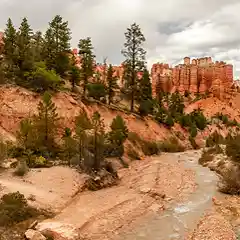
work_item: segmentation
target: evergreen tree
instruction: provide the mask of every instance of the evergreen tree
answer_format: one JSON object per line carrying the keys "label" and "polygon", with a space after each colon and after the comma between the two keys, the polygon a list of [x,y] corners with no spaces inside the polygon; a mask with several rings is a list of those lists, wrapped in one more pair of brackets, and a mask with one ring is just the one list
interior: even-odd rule
{"label": "evergreen tree", "polygon": [[33,36],[33,41],[32,46],[34,54],[34,60],[35,62],[39,62],[43,60],[44,60],[43,57],[43,52],[44,40],[42,34],[42,32],[41,31],[37,31]]}
{"label": "evergreen tree", "polygon": [[89,38],[84,39],[80,39],[78,46],[80,50],[79,49],[79,54],[81,58],[81,79],[83,86],[83,92],[85,98],[86,88],[90,78],[93,77],[94,71],[94,59],[95,57],[93,53],[93,48],[91,38],[87,37]]}
{"label": "evergreen tree", "polygon": [[74,65],[73,65],[70,70],[70,75],[69,80],[72,86],[72,90],[74,90],[75,86],[79,84],[80,80],[80,71],[78,67]]}
{"label": "evergreen tree", "polygon": [[109,139],[110,141],[116,149],[121,150],[119,151],[118,151],[120,158],[124,153],[124,149],[123,144],[127,138],[128,136],[128,129],[125,122],[122,117],[118,115],[113,120],[110,127],[111,129],[110,133],[109,134]]}
{"label": "evergreen tree", "polygon": [[114,99],[116,89],[118,89],[119,88],[117,84],[117,79],[114,75],[114,71],[112,66],[110,63],[110,65],[107,72],[107,88],[108,102],[109,106],[113,101],[113,97]]}
{"label": "evergreen tree", "polygon": [[76,135],[75,133],[74,139],[76,140],[77,146],[77,150],[79,157],[79,164],[83,163],[82,162],[82,159],[84,155],[84,149],[86,146],[87,136],[86,132],[87,130],[91,130],[93,127],[91,122],[86,113],[87,112],[81,112],[76,118],[75,122],[76,130],[75,128]]}
{"label": "evergreen tree", "polygon": [[150,77],[148,70],[145,68],[143,72],[143,76],[141,80],[140,79],[139,90],[140,95],[139,97],[140,101],[143,101],[148,99],[152,100],[152,88],[151,84]]}
{"label": "evergreen tree", "polygon": [[71,158],[74,157],[77,151],[77,147],[76,146],[77,144],[74,138],[73,138],[71,129],[67,128],[65,128],[65,130],[64,134],[62,138],[64,143],[64,154],[68,161],[69,165],[70,165]]}
{"label": "evergreen tree", "polygon": [[122,53],[126,59],[125,60],[125,64],[127,67],[126,75],[124,76],[128,78],[126,79],[129,83],[130,92],[131,96],[131,106],[130,108],[133,113],[134,109],[134,102],[137,89],[137,74],[138,72],[143,70],[144,69],[146,52],[143,48],[143,43],[145,42],[145,38],[139,26],[135,23],[133,23],[127,30],[125,34],[126,41],[124,45],[124,50],[123,48]]}
{"label": "evergreen tree", "polygon": [[94,141],[93,145],[94,149],[94,161],[93,168],[97,171],[100,167],[101,162],[104,158],[104,146],[105,136],[103,119],[101,119],[101,116],[99,112],[94,112],[93,116],[92,117],[92,121],[94,137]]}
{"label": "evergreen tree", "polygon": [[32,29],[31,29],[27,19],[25,18],[23,18],[23,19],[18,32],[17,35],[17,42],[16,40],[18,58],[17,59],[17,63],[19,71],[19,75],[20,77],[24,77],[24,73],[28,71],[32,70],[34,62],[32,48],[32,41],[31,43],[32,37],[32,33],[33,35]]}
{"label": "evergreen tree", "polygon": [[14,75],[14,71],[16,67],[16,59],[17,55],[16,48],[16,37],[17,35],[16,30],[13,25],[12,20],[9,18],[7,22],[6,28],[4,32],[3,42],[4,44],[3,52],[6,69],[7,75],[7,77],[12,78]]}
{"label": "evergreen tree", "polygon": [[45,41],[44,48],[45,58],[48,68],[56,70],[57,73],[63,76],[68,69],[69,67],[69,61],[68,54],[70,51],[70,42],[71,38],[70,33],[71,35],[70,30],[68,27],[68,23],[66,20],[65,23],[60,15],[56,15],[53,20],[49,23],[49,27],[46,32],[45,37]]}
{"label": "evergreen tree", "polygon": [[141,115],[146,115],[152,112],[153,110],[152,94],[152,90],[149,73],[147,69],[144,69],[143,76],[141,80],[140,79],[139,90],[139,100],[140,102],[139,111]]}
{"label": "evergreen tree", "polygon": [[184,101],[182,96],[177,92],[172,94],[171,95],[168,106],[169,106],[169,110],[173,118],[175,118],[183,115],[184,109]]}
{"label": "evergreen tree", "polygon": [[36,128],[38,136],[37,135],[38,141],[38,143],[40,150],[48,150],[51,152],[55,146],[55,137],[57,133],[58,127],[58,123],[59,119],[56,106],[55,105],[52,101],[51,96],[49,92],[45,92],[43,96],[42,101],[39,102],[38,109],[38,114],[35,116],[34,121],[34,127]]}

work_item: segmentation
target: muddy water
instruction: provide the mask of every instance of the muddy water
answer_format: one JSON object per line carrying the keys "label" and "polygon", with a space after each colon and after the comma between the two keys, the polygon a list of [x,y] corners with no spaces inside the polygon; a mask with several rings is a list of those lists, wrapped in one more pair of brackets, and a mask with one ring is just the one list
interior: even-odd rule
{"label": "muddy water", "polygon": [[198,163],[198,159],[201,153],[197,151],[190,151],[188,152],[174,154],[176,157],[176,161],[179,160],[185,164],[186,168],[190,168],[196,172],[196,181],[198,185],[196,191],[189,196],[186,202],[179,204],[173,204],[167,207],[167,209],[163,213],[150,215],[139,225],[135,227],[132,231],[127,233],[119,239],[124,240],[180,240],[184,239],[185,234],[190,230],[193,230],[196,226],[198,221],[205,211],[211,206],[212,202],[212,197],[219,195],[216,188],[216,185],[218,178],[214,172],[212,172],[207,168],[202,167]]}

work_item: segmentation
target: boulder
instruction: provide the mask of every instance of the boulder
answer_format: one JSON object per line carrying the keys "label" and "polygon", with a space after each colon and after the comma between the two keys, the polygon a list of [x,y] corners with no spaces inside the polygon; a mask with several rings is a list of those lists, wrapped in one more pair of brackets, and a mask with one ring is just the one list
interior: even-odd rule
{"label": "boulder", "polygon": [[79,240],[81,239],[79,234],[77,230],[73,225],[60,222],[53,222],[48,221],[40,223],[35,228],[45,236],[51,238],[55,240]]}
{"label": "boulder", "polygon": [[26,239],[31,240],[46,240],[46,237],[45,237],[38,231],[32,229],[28,229],[25,233],[25,235]]}

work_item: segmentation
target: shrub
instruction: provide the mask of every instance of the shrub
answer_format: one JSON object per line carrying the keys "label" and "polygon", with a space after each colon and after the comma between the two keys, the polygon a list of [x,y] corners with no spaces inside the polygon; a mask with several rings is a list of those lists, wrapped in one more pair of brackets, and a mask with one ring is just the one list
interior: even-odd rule
{"label": "shrub", "polygon": [[0,142],[0,163],[8,157],[8,147],[6,143],[4,143],[1,139]]}
{"label": "shrub", "polygon": [[27,201],[24,196],[24,195],[18,192],[13,192],[15,193],[11,193],[3,195],[0,202],[0,225],[3,226],[11,225],[28,219],[28,218],[35,217],[39,214],[38,210],[35,209],[29,206],[28,207]]}
{"label": "shrub", "polygon": [[190,126],[190,134],[191,138],[195,138],[196,137],[198,132],[197,129],[196,125],[195,124],[192,124],[191,128]]}
{"label": "shrub", "polygon": [[128,150],[127,153],[127,154],[129,157],[130,158],[133,160],[141,160],[141,159],[138,153],[135,149],[132,148]]}
{"label": "shrub", "polygon": [[153,109],[153,104],[151,100],[150,99],[146,99],[148,100],[141,101],[139,107],[139,113],[141,116],[145,116],[152,113]]}
{"label": "shrub", "polygon": [[150,142],[144,141],[142,145],[142,150],[144,154],[145,155],[150,156],[159,154],[160,150],[160,147],[158,143],[156,142]]}
{"label": "shrub", "polygon": [[168,115],[166,119],[165,124],[170,127],[174,126],[174,120],[171,115]]}
{"label": "shrub", "polygon": [[106,90],[104,84],[100,83],[90,83],[92,84],[88,84],[87,87],[88,92],[88,96],[94,98],[96,100],[101,100],[101,99],[106,97]]}
{"label": "shrub", "polygon": [[224,138],[221,134],[216,131],[213,133],[207,138],[206,143],[206,147],[212,147],[216,145],[224,143]]}
{"label": "shrub", "polygon": [[14,175],[20,176],[24,176],[28,171],[28,167],[26,162],[25,159],[20,159],[18,162],[18,164],[14,172]]}
{"label": "shrub", "polygon": [[233,170],[234,169],[229,169],[225,171],[221,175],[221,181],[218,187],[219,187],[219,191],[226,194],[237,195],[239,195],[240,193],[240,172],[239,165],[238,167]]}
{"label": "shrub", "polygon": [[48,167],[49,164],[48,163],[47,159],[42,156],[38,156],[40,157],[36,157],[33,164],[34,166],[32,167],[39,168]]}
{"label": "shrub", "polygon": [[213,160],[214,156],[211,152],[212,151],[203,151],[202,156],[201,154],[201,158],[200,156],[198,163],[199,161],[199,164],[203,165],[208,162],[211,162]]}
{"label": "shrub", "polygon": [[134,132],[129,132],[128,135],[128,140],[134,144],[135,145],[141,143],[142,141],[141,137],[136,133]]}
{"label": "shrub", "polygon": [[164,152],[180,152],[184,151],[184,148],[179,142],[176,138],[173,137],[163,142],[159,145],[160,150]]}
{"label": "shrub", "polygon": [[48,70],[43,62],[41,62],[36,64],[34,72],[28,73],[26,77],[28,78],[30,87],[37,91],[42,92],[49,90],[56,90],[61,84],[61,78],[56,73],[54,70]]}
{"label": "shrub", "polygon": [[196,142],[194,138],[190,136],[189,135],[189,140],[191,144],[191,145],[193,148],[194,149],[199,149],[199,147]]}
{"label": "shrub", "polygon": [[240,135],[236,135],[238,136],[235,136],[231,138],[229,138],[226,142],[226,152],[227,156],[231,157],[231,159],[235,162],[240,163]]}

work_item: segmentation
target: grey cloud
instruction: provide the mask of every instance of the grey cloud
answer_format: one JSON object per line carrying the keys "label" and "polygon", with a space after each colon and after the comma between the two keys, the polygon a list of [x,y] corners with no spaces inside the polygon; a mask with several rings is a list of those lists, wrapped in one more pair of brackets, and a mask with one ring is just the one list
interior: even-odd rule
{"label": "grey cloud", "polygon": [[[49,22],[55,14],[59,14],[69,21],[69,25],[72,31],[72,46],[76,47],[79,39],[88,36],[92,37],[93,42],[98,61],[102,61],[104,57],[108,57],[109,61],[115,64],[119,64],[123,59],[121,51],[124,41],[124,32],[129,25],[133,22],[139,23],[146,37],[147,41],[145,46],[148,51],[148,59],[149,63],[160,61],[168,62],[171,64],[177,64],[183,57],[187,56],[201,57],[206,55],[210,55],[220,60],[227,58],[240,68],[240,59],[236,50],[239,48],[240,38],[240,15],[238,14],[240,7],[239,0],[170,0],[166,1],[152,0],[148,1],[142,0],[100,0],[32,0],[0,0],[0,28],[4,29],[7,18],[11,17],[17,26],[23,17],[27,16],[31,25],[34,30],[45,30]],[[239,75],[238,70],[235,75]]]}

